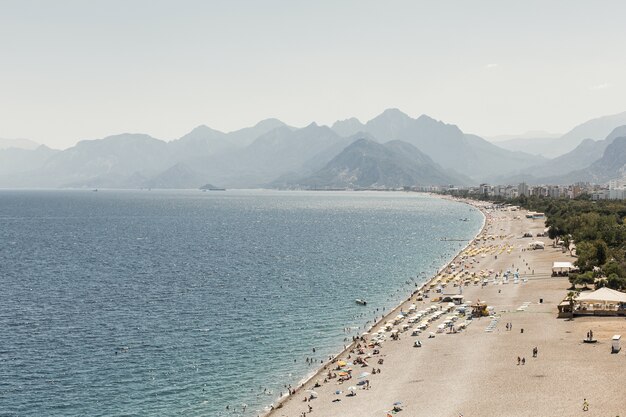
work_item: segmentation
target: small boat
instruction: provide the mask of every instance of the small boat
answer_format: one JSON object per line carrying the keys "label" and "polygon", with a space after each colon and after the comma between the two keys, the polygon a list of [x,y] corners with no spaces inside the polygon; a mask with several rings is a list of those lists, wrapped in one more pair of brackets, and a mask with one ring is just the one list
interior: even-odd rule
{"label": "small boat", "polygon": [[355,301],[357,304],[364,305],[364,306],[368,304],[367,303],[365,300],[361,299],[356,299]]}

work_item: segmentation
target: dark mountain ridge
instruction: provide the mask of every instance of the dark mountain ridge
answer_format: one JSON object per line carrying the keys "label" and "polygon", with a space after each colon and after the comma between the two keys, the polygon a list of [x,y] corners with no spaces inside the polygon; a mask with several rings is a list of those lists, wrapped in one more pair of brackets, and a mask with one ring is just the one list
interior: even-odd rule
{"label": "dark mountain ridge", "polygon": [[391,141],[385,144],[381,144],[370,139],[362,138],[356,140],[335,157],[323,168],[311,176],[297,181],[297,185],[315,188],[344,187],[396,187],[422,185],[444,185],[464,182],[461,176],[448,172],[432,161],[432,159],[410,144],[402,141]]}

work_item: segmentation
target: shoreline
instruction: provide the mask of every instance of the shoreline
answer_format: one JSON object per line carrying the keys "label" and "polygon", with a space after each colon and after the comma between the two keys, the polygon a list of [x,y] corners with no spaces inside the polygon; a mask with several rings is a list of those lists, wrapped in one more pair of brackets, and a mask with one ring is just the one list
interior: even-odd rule
{"label": "shoreline", "polygon": [[[466,245],[459,249],[448,262],[444,263],[434,274],[426,279],[420,286],[415,288],[408,296],[391,309],[378,320],[372,323],[372,325],[360,332],[359,337],[365,332],[369,333],[377,326],[395,315],[408,303],[410,303],[413,296],[428,286],[439,276],[440,272],[446,269],[469,247],[474,244],[477,240],[486,230],[488,223],[488,216],[484,209],[473,200],[466,199],[430,193],[424,193],[432,197],[461,203],[477,209],[482,214],[483,218],[482,224],[475,236],[468,241]],[[329,366],[336,362],[337,358],[347,353],[355,347],[358,341],[352,341],[336,354],[332,355],[331,359],[327,360],[309,375],[304,377],[292,391],[292,394],[285,394],[267,407],[273,407],[259,414],[260,417],[269,417],[281,409],[286,402],[297,394],[301,393],[302,389],[315,378],[318,378],[327,371]]]}

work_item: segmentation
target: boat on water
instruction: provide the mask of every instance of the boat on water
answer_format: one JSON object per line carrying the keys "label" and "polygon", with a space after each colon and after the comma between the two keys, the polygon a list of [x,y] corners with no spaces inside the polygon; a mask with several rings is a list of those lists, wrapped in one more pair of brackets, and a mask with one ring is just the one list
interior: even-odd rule
{"label": "boat on water", "polygon": [[354,301],[358,304],[363,305],[367,305],[367,301],[362,299],[357,299]]}

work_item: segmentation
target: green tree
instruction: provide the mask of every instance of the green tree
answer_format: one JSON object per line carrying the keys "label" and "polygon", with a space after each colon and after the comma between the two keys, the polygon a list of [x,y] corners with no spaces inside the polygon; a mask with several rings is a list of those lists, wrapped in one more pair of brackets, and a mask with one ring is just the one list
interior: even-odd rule
{"label": "green tree", "polygon": [[569,303],[570,311],[570,320],[574,320],[574,302],[578,295],[578,292],[574,291],[569,291],[567,295],[566,299]]}
{"label": "green tree", "polygon": [[577,243],[576,252],[578,258],[576,264],[582,272],[592,270],[594,266],[597,266],[596,250],[596,246],[589,242],[583,241]]}
{"label": "green tree", "polygon": [[596,261],[598,266],[603,265],[606,263],[608,255],[609,248],[606,242],[602,240],[596,240],[594,244],[595,245],[596,253]]}
{"label": "green tree", "polygon": [[588,271],[588,272],[581,274],[578,275],[576,281],[577,284],[583,285],[584,289],[588,289],[588,285],[594,284],[595,280],[594,275],[592,271]]}

